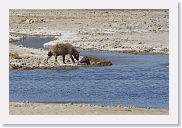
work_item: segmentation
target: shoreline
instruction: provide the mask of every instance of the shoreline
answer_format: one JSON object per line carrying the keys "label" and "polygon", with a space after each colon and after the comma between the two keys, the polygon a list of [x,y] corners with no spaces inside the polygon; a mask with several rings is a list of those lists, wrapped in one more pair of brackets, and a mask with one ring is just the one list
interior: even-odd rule
{"label": "shoreline", "polygon": [[[125,50],[121,49],[113,49],[115,48],[105,49],[91,48],[87,48],[76,46],[76,48],[80,48],[82,50],[89,50],[102,51],[115,52],[128,54],[141,55],[169,55],[168,51],[169,50],[165,48],[158,51],[153,52],[155,51],[153,51],[155,48],[146,49],[144,50],[126,49]],[[63,42],[59,39],[57,39],[60,35],[41,35],[39,34],[35,35],[31,35],[24,33],[13,33],[17,36],[13,37],[12,35],[12,32],[10,32],[11,34],[10,34],[11,36],[10,41],[12,44],[16,44],[16,42],[24,39],[28,37],[50,37],[55,38],[55,40],[48,42],[46,43],[54,44],[54,42],[58,42],[61,43]],[[44,48],[43,46],[42,49]]]}
{"label": "shoreline", "polygon": [[[75,64],[71,62],[69,57],[70,56],[66,55],[66,63],[68,64],[63,64],[62,61],[62,57],[59,58],[57,63],[55,63],[54,58],[55,57],[50,58],[48,63],[46,62],[47,54],[48,51],[43,49],[38,49],[23,47],[19,46],[15,44],[10,43],[9,46],[9,68],[12,70],[25,70],[42,69],[54,69],[70,67],[82,67],[86,65],[82,65],[77,62]],[[82,58],[82,56],[79,57]]]}
{"label": "shoreline", "polygon": [[130,106],[107,106],[97,105],[78,103],[42,103],[22,102],[9,102],[9,114],[12,115],[168,115],[169,113],[169,109],[167,108],[146,108]]}
{"label": "shoreline", "polygon": [[[54,57],[50,58],[48,63],[46,63],[47,54],[47,50],[43,49],[28,48],[28,47],[19,46],[13,43],[10,43],[9,46],[9,66],[11,70],[16,70],[16,69],[20,70],[24,70],[43,69],[54,69],[70,67],[88,67],[97,66],[95,65],[83,65],[76,61],[76,63],[75,64],[71,62],[69,57],[70,56],[66,55],[66,63],[68,64],[63,64],[62,61],[62,57],[59,58],[57,63],[54,62]],[[120,51],[112,51],[92,49],[80,49],[83,50],[88,50],[108,52],[116,52],[125,54],[144,55],[167,55],[169,54],[165,54],[151,53],[151,54],[143,52],[140,53],[135,51],[124,51],[126,52]],[[83,56],[80,56],[80,61],[82,57],[83,59]]]}
{"label": "shoreline", "polygon": [[[130,50],[112,49],[114,48],[109,49],[105,49],[89,48],[81,48],[77,46],[77,47],[74,48],[80,48],[82,50],[86,50],[101,51],[115,52],[127,54],[142,55],[169,55],[167,51],[169,49],[163,49],[163,51],[161,51],[153,52],[152,49],[144,50],[143,51],[137,50]],[[51,37],[55,39],[55,40],[48,42],[46,43],[54,44],[54,42],[59,42],[61,43],[62,41],[58,39],[57,41],[57,37],[61,36],[59,35],[41,35],[39,34],[35,35],[31,35],[24,33],[16,33],[10,32],[10,35],[15,34],[13,35],[17,35],[15,36],[10,38],[11,42],[10,40],[11,43],[16,45],[16,42],[19,41],[20,41],[28,37]],[[42,47],[42,49],[47,49],[44,47]]]}

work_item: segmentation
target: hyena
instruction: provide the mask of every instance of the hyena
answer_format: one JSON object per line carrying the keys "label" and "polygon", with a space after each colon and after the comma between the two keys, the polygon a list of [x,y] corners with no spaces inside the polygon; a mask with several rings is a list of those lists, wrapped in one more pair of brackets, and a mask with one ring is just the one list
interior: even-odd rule
{"label": "hyena", "polygon": [[63,63],[66,64],[65,61],[65,57],[68,53],[69,54],[71,59],[73,63],[75,63],[74,58],[78,61],[79,61],[79,53],[74,47],[74,46],[68,43],[64,43],[66,44],[57,44],[49,47],[49,49],[47,61],[48,63],[48,59],[53,56],[55,57],[55,62],[57,62],[57,57],[61,55],[62,55],[63,59]]}
{"label": "hyena", "polygon": [[112,65],[112,62],[107,60],[103,58],[90,56],[86,56],[84,57],[80,60],[80,64],[81,63],[89,65],[103,66],[108,66]]}

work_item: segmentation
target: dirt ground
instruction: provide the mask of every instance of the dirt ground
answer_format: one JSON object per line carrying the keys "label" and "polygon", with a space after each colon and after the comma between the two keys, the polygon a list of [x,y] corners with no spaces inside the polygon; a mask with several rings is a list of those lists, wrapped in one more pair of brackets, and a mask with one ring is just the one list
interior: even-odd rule
{"label": "dirt ground", "polygon": [[120,106],[111,107],[109,106],[98,106],[86,104],[73,104],[69,103],[65,104],[59,103],[26,103],[10,102],[10,115],[168,115],[168,109],[156,108],[139,108],[131,106],[126,107]]}

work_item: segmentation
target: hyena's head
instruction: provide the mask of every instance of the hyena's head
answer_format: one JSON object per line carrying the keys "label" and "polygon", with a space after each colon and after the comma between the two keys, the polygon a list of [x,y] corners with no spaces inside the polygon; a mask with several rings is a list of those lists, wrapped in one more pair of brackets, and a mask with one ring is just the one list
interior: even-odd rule
{"label": "hyena's head", "polygon": [[88,57],[87,56],[83,57],[80,61],[80,63],[84,63],[88,65],[90,64],[90,61]]}
{"label": "hyena's head", "polygon": [[74,54],[73,55],[76,60],[79,61],[79,52],[75,50]]}

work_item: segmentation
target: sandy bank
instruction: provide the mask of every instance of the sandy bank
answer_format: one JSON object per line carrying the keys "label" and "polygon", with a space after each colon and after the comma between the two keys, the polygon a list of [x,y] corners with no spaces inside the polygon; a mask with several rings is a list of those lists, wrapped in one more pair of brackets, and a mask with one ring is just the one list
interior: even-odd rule
{"label": "sandy bank", "polygon": [[168,109],[156,108],[143,108],[129,107],[117,106],[119,107],[100,106],[91,105],[87,104],[73,104],[65,103],[67,104],[57,103],[24,103],[14,102],[10,102],[9,109],[10,107],[10,112],[9,110],[10,115],[167,115],[168,113]]}
{"label": "sandy bank", "polygon": [[75,59],[76,64],[72,62],[70,56],[68,55],[67,54],[65,60],[66,64],[63,64],[63,60],[62,56],[58,56],[58,61],[56,64],[55,60],[55,57],[53,56],[48,60],[48,64],[46,60],[48,56],[48,50],[42,49],[27,48],[10,43],[9,56],[9,65],[10,69],[28,70],[39,69],[55,69],[71,67],[75,67],[92,66],[111,66],[112,64],[113,63],[104,58],[98,57],[92,57],[92,59],[88,65],[83,62],[85,61],[81,61],[83,57],[84,56],[80,56],[78,61]]}
{"label": "sandy bank", "polygon": [[9,65],[10,69],[20,69],[24,70],[25,69],[29,70],[34,69],[52,69],[57,68],[74,67],[79,67],[84,65],[80,65],[77,61],[75,64],[70,61],[70,58],[67,54],[66,59],[66,64],[63,64],[62,59],[62,57],[59,57],[58,61],[56,64],[53,57],[49,59],[48,63],[46,63],[46,58],[48,57],[47,54],[49,52],[43,49],[36,49],[23,47],[12,44],[10,44],[9,49],[10,53],[9,54]]}

